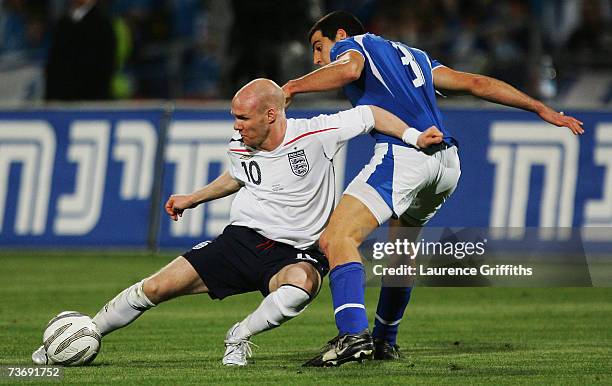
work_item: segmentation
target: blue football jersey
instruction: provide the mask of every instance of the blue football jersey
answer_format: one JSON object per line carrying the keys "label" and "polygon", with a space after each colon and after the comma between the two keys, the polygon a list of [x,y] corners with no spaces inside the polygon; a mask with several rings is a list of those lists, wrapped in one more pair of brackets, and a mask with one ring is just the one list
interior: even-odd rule
{"label": "blue football jersey", "polygon": [[[368,33],[351,37],[335,43],[330,52],[332,62],[348,51],[353,50],[362,54],[365,60],[365,66],[360,78],[344,87],[345,93],[353,106],[362,105],[375,105],[393,113],[411,126],[422,131],[433,125],[437,126],[444,134],[444,141],[449,145],[458,143],[444,126],[442,115],[437,106],[432,74],[432,70],[442,64],[430,58],[424,51],[407,46],[402,43],[387,40],[373,34]],[[382,142],[405,145],[401,140],[383,134],[373,130],[372,134],[377,142]]]}

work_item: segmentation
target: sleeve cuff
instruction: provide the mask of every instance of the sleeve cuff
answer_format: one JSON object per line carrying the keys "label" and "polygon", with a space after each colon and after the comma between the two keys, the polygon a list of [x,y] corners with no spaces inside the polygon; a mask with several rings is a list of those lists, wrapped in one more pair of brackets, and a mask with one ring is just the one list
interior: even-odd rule
{"label": "sleeve cuff", "polygon": [[341,56],[350,51],[353,51],[359,53],[365,60],[363,53],[358,50],[354,48],[349,48],[336,55],[334,60],[336,60]]}
{"label": "sleeve cuff", "polygon": [[357,109],[359,109],[361,114],[363,118],[362,120],[365,126],[365,130],[364,131],[365,133],[369,133],[373,128],[374,130],[375,123],[375,119],[372,111],[370,107],[369,106],[361,105],[363,106],[358,106]]}

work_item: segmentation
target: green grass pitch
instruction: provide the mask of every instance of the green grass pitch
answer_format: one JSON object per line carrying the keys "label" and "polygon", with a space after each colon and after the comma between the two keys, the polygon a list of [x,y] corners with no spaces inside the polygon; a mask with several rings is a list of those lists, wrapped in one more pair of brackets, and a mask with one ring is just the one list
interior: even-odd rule
{"label": "green grass pitch", "polygon": [[[339,368],[313,369],[301,368],[300,364],[314,354],[335,332],[329,289],[326,283],[320,295],[301,316],[281,327],[253,338],[257,345],[250,366],[243,368],[225,368],[220,363],[226,329],[256,307],[261,298],[259,294],[249,294],[227,299],[222,302],[210,300],[206,295],[185,297],[160,305],[129,326],[105,337],[100,354],[91,366],[66,369],[62,383],[73,384],[269,384],[357,385],[394,384],[612,384],[612,288],[558,288],[536,289],[504,288],[417,288],[401,327],[399,342],[405,356],[400,362],[348,364]],[[109,299],[125,287],[159,268],[170,260],[169,256],[130,255],[114,253],[12,253],[4,251],[0,255],[0,365],[30,364],[30,353],[41,344],[43,328],[49,319],[62,310],[76,310],[92,315]],[[371,321],[378,293],[377,288],[367,288],[367,305]],[[3,378],[0,382],[15,384],[17,380]]]}

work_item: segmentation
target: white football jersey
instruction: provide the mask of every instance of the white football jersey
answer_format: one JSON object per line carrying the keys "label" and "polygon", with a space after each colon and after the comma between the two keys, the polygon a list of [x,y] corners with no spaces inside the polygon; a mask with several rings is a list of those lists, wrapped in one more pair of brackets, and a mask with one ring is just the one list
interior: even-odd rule
{"label": "white football jersey", "polygon": [[329,115],[322,115],[309,119],[288,119],[286,133],[281,145],[272,151],[255,150],[244,145],[239,134],[235,134],[229,144],[229,153],[231,164],[228,172],[243,185],[237,194],[232,204],[229,224],[249,227],[267,238],[288,244],[300,249],[305,249],[314,245],[327,224],[335,204],[335,184],[332,160],[337,151],[350,139],[360,134],[369,132],[374,126],[374,118],[369,107],[360,106],[349,110]]}

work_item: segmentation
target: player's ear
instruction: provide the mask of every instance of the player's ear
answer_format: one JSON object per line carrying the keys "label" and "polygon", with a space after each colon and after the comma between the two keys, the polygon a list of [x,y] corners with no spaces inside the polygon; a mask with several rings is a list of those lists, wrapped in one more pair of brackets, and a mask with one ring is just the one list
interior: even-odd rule
{"label": "player's ear", "polygon": [[277,113],[276,109],[272,108],[269,108],[267,112],[267,119],[269,124],[274,122],[276,119]]}
{"label": "player's ear", "polygon": [[335,40],[336,42],[347,38],[348,36],[348,35],[345,30],[340,28],[341,29],[338,29],[336,33]]}

